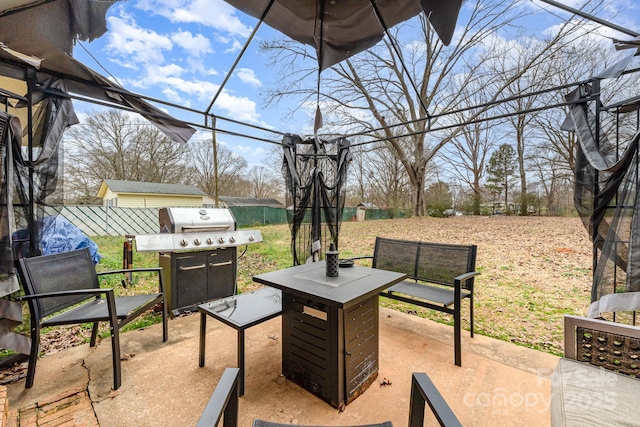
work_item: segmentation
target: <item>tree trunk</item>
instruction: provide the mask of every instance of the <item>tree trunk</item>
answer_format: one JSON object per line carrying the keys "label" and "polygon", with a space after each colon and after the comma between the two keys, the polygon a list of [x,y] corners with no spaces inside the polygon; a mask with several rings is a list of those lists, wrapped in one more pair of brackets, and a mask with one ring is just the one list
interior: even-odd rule
{"label": "tree trunk", "polygon": [[480,189],[480,184],[475,182],[474,186],[473,203],[473,214],[476,215],[480,215],[481,213],[481,209],[482,197]]}
{"label": "tree trunk", "polygon": [[422,217],[426,215],[425,210],[424,185],[424,174],[422,174],[417,176],[416,182],[412,182],[412,200],[414,216]]}

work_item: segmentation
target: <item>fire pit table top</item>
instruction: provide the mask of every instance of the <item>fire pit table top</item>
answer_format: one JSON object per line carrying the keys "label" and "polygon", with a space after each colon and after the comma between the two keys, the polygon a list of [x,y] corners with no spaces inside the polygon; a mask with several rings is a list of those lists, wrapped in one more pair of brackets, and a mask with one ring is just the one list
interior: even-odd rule
{"label": "fire pit table top", "polygon": [[313,296],[315,300],[322,302],[327,305],[344,309],[372,297],[381,291],[401,281],[406,278],[406,274],[358,266],[340,268],[338,277],[330,277],[325,275],[325,261],[320,261],[253,276],[255,282],[276,288],[293,295],[304,297]]}

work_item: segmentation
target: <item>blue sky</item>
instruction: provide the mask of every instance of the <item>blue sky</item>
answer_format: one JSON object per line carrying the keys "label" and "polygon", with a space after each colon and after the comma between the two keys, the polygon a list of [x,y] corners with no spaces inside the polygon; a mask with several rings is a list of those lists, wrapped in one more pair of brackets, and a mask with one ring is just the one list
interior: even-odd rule
{"label": "blue sky", "polygon": [[[257,22],[221,0],[129,0],[118,2],[110,8],[107,18],[108,33],[90,43],[84,42],[74,50],[74,56],[93,69],[115,80],[129,90],[201,111],[207,108]],[[283,118],[291,106],[281,105],[276,108],[264,109],[260,93],[271,83],[274,73],[266,67],[264,58],[258,50],[258,40],[279,37],[278,33],[267,26],[262,25],[216,102],[212,112],[218,115],[283,132],[310,134],[313,123],[311,111],[302,110],[294,120]],[[250,164],[259,164],[269,144],[244,138],[239,138],[218,134],[218,141],[247,159]],[[616,0],[605,11],[611,16],[599,16],[640,32],[638,6],[634,0]],[[554,13],[539,13],[540,20],[535,23],[540,31],[559,23],[558,17],[567,19],[567,14],[550,6],[543,6]],[[273,139],[279,139],[276,135],[242,128],[237,128],[224,124],[225,128]],[[203,117],[160,107],[183,119],[201,123]],[[210,139],[210,133],[198,133],[193,140]],[[564,4],[579,8],[578,0],[562,0]],[[75,107],[80,113],[94,107],[81,104]],[[623,14],[615,15],[618,9],[626,9]],[[530,7],[539,7],[530,2]]]}

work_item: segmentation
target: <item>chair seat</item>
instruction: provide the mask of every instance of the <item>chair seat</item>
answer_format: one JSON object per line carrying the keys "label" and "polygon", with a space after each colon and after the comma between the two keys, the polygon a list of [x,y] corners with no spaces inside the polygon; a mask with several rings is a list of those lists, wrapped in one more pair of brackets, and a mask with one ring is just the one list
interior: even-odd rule
{"label": "chair seat", "polygon": [[[41,326],[48,326],[77,323],[100,321],[109,321],[109,316],[106,298],[96,300],[92,300],[79,306],[43,321]],[[161,301],[162,294],[146,294],[139,295],[119,297],[115,299],[117,315],[118,319],[124,319],[132,312],[138,308],[151,303],[156,300]]]}
{"label": "chair seat", "polygon": [[[387,291],[401,293],[426,300],[442,304],[442,305],[447,306],[454,304],[454,289],[424,284],[411,281],[403,281],[387,289]],[[461,299],[465,298],[470,296],[470,292],[463,290],[461,292]]]}

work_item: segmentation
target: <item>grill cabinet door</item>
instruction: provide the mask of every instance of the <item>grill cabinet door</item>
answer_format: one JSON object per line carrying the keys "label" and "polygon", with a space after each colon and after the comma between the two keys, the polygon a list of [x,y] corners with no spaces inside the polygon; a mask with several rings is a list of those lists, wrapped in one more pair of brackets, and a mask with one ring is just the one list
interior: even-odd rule
{"label": "grill cabinet door", "polygon": [[210,252],[208,259],[208,270],[207,300],[217,299],[233,295],[235,290],[237,268],[236,259],[236,247],[230,247],[228,248],[221,248]]}
{"label": "grill cabinet door", "polygon": [[175,307],[184,307],[200,303],[207,301],[207,294],[208,252],[203,252],[175,253],[175,271],[177,282],[173,285],[176,290],[173,294],[175,301]]}

